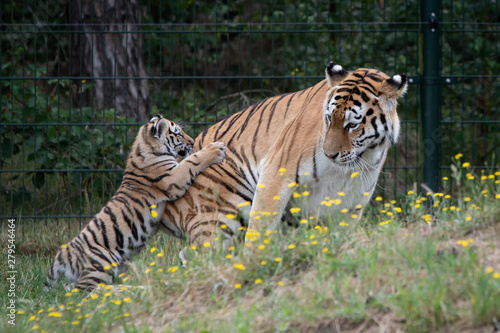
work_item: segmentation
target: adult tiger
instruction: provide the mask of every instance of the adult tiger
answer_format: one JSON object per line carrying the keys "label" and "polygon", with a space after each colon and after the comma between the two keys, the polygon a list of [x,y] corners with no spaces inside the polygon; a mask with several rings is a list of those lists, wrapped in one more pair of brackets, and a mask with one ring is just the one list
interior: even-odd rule
{"label": "adult tiger", "polygon": [[[260,232],[276,227],[295,189],[292,183],[307,183],[310,194],[308,198],[309,207],[320,207],[317,215],[324,216],[336,210],[347,209],[355,212],[359,216],[372,195],[389,147],[397,142],[400,130],[399,119],[396,111],[397,99],[405,93],[407,86],[406,76],[402,74],[391,77],[377,70],[361,68],[353,72],[348,72],[332,61],[326,68],[326,79],[307,89],[266,99],[219,122],[198,136],[194,147],[199,150],[211,141],[225,142],[227,149],[227,156],[223,163],[211,167],[205,170],[182,198],[168,204],[161,222],[161,228],[178,237],[189,236],[191,242],[204,242],[209,240],[217,224],[222,226],[222,230],[228,237],[248,220],[248,230],[254,229]],[[342,204],[328,208],[320,205],[325,196],[335,196],[343,191]],[[231,217],[238,215],[245,217],[245,222]],[[246,202],[251,202],[251,215],[249,206],[242,208]],[[355,172],[359,172],[359,177],[350,177]],[[246,241],[252,240],[247,231]]]}
{"label": "adult tiger", "polygon": [[[47,285],[52,284],[64,276],[80,289],[91,289],[100,283],[111,283],[117,275],[126,270],[126,262],[145,245],[145,241],[156,232],[166,201],[172,201],[182,196],[191,185],[199,173],[215,163],[220,163],[225,156],[225,147],[223,143],[215,142],[207,145],[196,153],[188,156],[192,150],[194,140],[182,131],[177,124],[160,116],[156,115],[147,123],[141,127],[133,144],[126,165],[122,182],[116,193],[100,211],[77,236],[59,250],[48,272]],[[175,159],[183,159],[179,164]]]}

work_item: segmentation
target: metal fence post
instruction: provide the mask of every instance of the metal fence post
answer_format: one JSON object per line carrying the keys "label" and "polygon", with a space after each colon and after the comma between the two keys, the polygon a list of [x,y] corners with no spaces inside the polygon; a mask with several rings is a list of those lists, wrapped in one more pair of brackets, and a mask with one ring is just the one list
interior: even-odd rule
{"label": "metal fence post", "polygon": [[422,113],[421,111],[424,149],[423,156],[424,161],[423,172],[423,181],[432,191],[437,191],[439,187],[439,172],[440,162],[439,158],[440,134],[439,128],[440,110],[440,64],[441,56],[440,47],[439,18],[441,1],[437,0],[421,0],[421,28],[423,41],[421,50],[423,66],[421,69],[422,76],[420,80],[421,103]]}

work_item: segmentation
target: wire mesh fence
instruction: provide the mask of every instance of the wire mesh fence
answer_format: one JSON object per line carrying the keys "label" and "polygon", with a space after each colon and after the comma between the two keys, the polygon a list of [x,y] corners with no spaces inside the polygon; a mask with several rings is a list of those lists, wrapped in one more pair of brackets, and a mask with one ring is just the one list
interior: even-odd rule
{"label": "wire mesh fence", "polygon": [[[40,223],[78,221],[80,228],[118,188],[129,147],[139,126],[151,115],[159,113],[173,120],[181,121],[190,135],[195,136],[208,126],[266,97],[309,87],[323,79],[326,64],[332,59],[350,71],[360,67],[377,68],[389,74],[406,73],[411,81],[408,92],[398,109],[403,124],[399,145],[391,149],[376,193],[392,199],[423,182],[424,152],[432,152],[439,162],[439,178],[450,175],[454,155],[461,152],[474,167],[486,171],[499,165],[499,93],[498,34],[500,30],[499,4],[495,2],[442,1],[436,14],[437,22],[431,22],[421,15],[422,1],[277,1],[273,0],[212,2],[206,1],[112,0],[25,0],[0,4],[1,124],[0,219],[19,218],[27,229]],[[432,85],[441,91],[436,101],[438,126],[432,138],[422,137],[421,85]],[[439,76],[423,77],[423,30],[432,28],[439,34]]]}

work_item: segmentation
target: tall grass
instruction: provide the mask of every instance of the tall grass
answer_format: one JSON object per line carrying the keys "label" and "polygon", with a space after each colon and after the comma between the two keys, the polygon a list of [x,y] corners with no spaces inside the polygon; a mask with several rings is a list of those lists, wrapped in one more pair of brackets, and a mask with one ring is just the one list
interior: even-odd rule
{"label": "tall grass", "polygon": [[[485,332],[500,328],[500,171],[490,174],[476,174],[457,159],[457,164],[442,193],[410,191],[401,202],[385,202],[374,200],[375,213],[364,216],[359,223],[349,223],[349,216],[336,216],[327,221],[318,221],[315,217],[297,216],[299,226],[280,233],[262,230],[248,252],[244,244],[237,244],[226,252],[222,251],[218,237],[210,243],[192,246],[164,235],[156,236],[132,263],[117,285],[100,287],[93,293],[65,289],[62,285],[45,290],[44,285],[46,272],[57,247],[66,241],[63,236],[47,237],[56,234],[50,227],[43,229],[44,239],[38,233],[27,239],[38,251],[17,256],[17,306],[16,327],[8,325],[3,314],[0,326],[1,332],[20,331],[49,332],[71,331],[80,332],[116,331],[131,332],[170,331],[181,332],[247,332],[262,331],[313,332],[380,329],[412,332],[449,331]],[[186,246],[190,259],[186,268],[182,268],[177,255]],[[450,194],[451,183],[460,190]],[[2,296],[7,294],[6,285],[2,284]],[[2,298],[2,312],[8,299]],[[2,262],[6,262],[6,255],[2,252]]]}

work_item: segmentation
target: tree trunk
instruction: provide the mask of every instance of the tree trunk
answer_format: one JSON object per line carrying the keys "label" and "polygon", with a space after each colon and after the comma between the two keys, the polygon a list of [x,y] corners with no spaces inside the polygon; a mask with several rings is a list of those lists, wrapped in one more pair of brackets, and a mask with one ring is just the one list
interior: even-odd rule
{"label": "tree trunk", "polygon": [[[120,114],[136,118],[141,121],[147,121],[149,113],[149,89],[147,79],[134,79],[138,77],[147,77],[141,55],[142,45],[142,34],[128,31],[139,31],[140,15],[138,0],[70,0],[68,4],[68,20],[74,32],[71,36],[71,75],[75,77],[96,77],[87,83],[95,83],[92,97],[89,91],[82,94],[76,103],[90,105],[94,98],[99,110],[113,108]],[[82,80],[78,80],[75,84],[80,85]]]}

